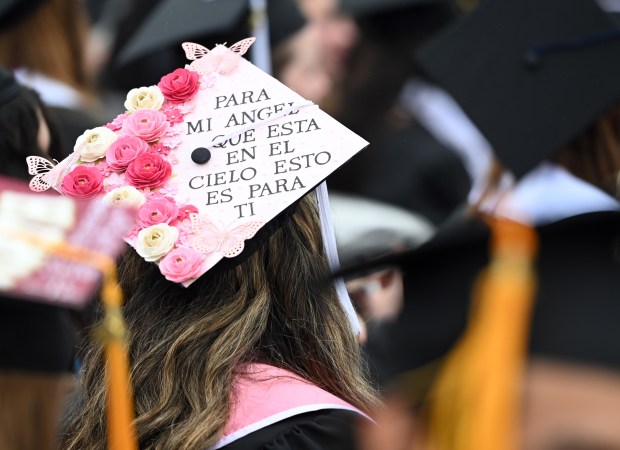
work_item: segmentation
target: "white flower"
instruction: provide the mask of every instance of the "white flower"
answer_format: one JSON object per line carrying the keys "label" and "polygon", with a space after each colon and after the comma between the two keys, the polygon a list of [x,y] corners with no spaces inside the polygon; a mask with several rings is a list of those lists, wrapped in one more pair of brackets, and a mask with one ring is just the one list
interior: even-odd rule
{"label": "white flower", "polygon": [[113,189],[103,197],[103,201],[110,205],[119,206],[138,208],[146,202],[146,198],[139,190],[132,186],[124,186]]}
{"label": "white flower", "polygon": [[174,246],[179,234],[178,228],[162,223],[151,226],[140,231],[137,238],[136,249],[137,253],[147,261],[153,262],[159,260],[169,252]]}
{"label": "white flower", "polygon": [[164,101],[164,97],[159,87],[152,85],[154,86],[135,88],[129,91],[124,105],[127,111],[132,112],[141,109],[159,110],[162,106]]}
{"label": "white flower", "polygon": [[80,155],[80,159],[84,162],[93,162],[105,156],[107,150],[112,143],[117,140],[118,137],[115,132],[105,127],[97,127],[93,129],[87,130],[78,138],[74,147],[74,151]]}

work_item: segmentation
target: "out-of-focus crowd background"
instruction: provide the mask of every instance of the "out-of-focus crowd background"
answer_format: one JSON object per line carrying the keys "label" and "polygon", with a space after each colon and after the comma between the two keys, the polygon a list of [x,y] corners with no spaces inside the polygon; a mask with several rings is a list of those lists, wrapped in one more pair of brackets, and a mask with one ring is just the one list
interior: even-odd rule
{"label": "out-of-focus crowd background", "polygon": [[[129,89],[156,84],[162,76],[188,63],[180,42],[193,42],[209,48],[267,31],[272,75],[371,143],[369,147],[328,178],[339,255],[346,274],[348,291],[365,326],[361,339],[372,377],[389,407],[377,413],[380,428],[365,427],[360,449],[430,448],[440,450],[477,448],[468,444],[485,435],[482,450],[495,448],[489,443],[511,441],[513,430],[502,429],[517,409],[524,412],[521,447],[530,450],[597,450],[620,448],[620,352],[616,321],[620,312],[617,235],[620,158],[619,91],[603,74],[620,74],[619,58],[609,58],[604,49],[617,44],[618,30],[601,31],[595,18],[581,28],[579,8],[594,3],[613,16],[620,8],[613,0],[527,0],[523,8],[494,0],[267,0],[265,10],[246,0],[4,0],[0,2],[0,64],[39,95],[49,121],[58,125],[46,134],[31,124],[31,141],[6,151],[2,134],[27,124],[0,113],[0,174],[29,179],[24,158],[34,153],[61,160],[72,152],[75,140],[86,130],[112,121],[124,111],[122,104]],[[539,245],[525,232],[497,225],[493,218],[524,219],[529,227],[538,229],[541,250],[538,262],[532,263]],[[495,384],[522,376],[527,379],[521,404]],[[539,305],[512,307],[531,291],[538,288]],[[529,360],[527,373],[515,364],[526,348],[541,358]],[[507,298],[504,307],[486,310],[485,297]],[[478,314],[465,339],[459,341],[472,310]],[[520,14],[534,20],[512,30]],[[493,263],[482,282],[478,274],[489,262]],[[54,403],[63,388],[55,385]],[[462,419],[457,408],[470,408]],[[254,49],[245,57],[258,58]],[[544,78],[548,67],[554,77]],[[536,309],[531,320],[527,308]]]}
{"label": "out-of-focus crowd background", "polygon": [[[327,180],[334,197],[337,232],[343,261],[346,265],[376,256],[382,252],[414,246],[429,238],[433,230],[465,202],[475,180],[483,177],[490,163],[489,150],[473,136],[474,146],[464,144],[441,125],[432,126],[444,99],[415,67],[413,54],[434,33],[474,6],[475,2],[450,2],[323,0],[268,0],[266,16],[257,15],[246,1],[232,0],[215,2],[203,1],[50,0],[26,3],[3,19],[0,34],[0,64],[14,71],[19,82],[37,91],[59,125],[61,134],[56,141],[59,160],[71,152],[78,136],[85,130],[105,123],[124,112],[122,105],[127,92],[134,87],[154,85],[163,75],[189,62],[179,44],[187,40],[210,48],[219,43],[231,44],[256,32],[257,22],[268,20],[273,75],[373,144]],[[353,295],[371,311],[393,311],[395,306],[374,305],[373,296],[381,295],[376,280],[370,276],[368,282],[355,282]],[[382,275],[382,286],[396,282],[392,272]],[[27,177],[24,164],[11,174]]]}

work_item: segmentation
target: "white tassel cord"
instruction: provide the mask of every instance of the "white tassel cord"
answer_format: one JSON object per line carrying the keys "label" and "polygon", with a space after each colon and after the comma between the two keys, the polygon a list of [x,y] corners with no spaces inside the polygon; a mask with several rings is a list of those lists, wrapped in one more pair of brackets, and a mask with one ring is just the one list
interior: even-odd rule
{"label": "white tassel cord", "polygon": [[[316,195],[318,203],[322,235],[329,265],[332,272],[338,270],[340,266],[331,214],[329,199],[326,182],[323,182],[316,187]],[[343,279],[340,277],[334,281],[336,290],[341,303],[348,316],[351,326],[355,334],[359,335],[361,331],[361,327],[358,316],[354,308]]]}

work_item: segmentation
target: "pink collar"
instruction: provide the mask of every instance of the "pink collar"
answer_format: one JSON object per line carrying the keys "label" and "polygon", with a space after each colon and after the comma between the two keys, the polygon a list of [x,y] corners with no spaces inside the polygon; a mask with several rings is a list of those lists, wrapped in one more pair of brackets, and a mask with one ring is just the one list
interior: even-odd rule
{"label": "pink collar", "polygon": [[314,385],[295,374],[286,370],[263,364],[252,364],[247,366],[247,371],[235,380],[231,396],[231,411],[225,427],[223,436],[213,449],[217,449],[260,429],[288,418],[308,412],[329,409],[337,409],[354,411],[370,419],[365,413],[330,393]]}

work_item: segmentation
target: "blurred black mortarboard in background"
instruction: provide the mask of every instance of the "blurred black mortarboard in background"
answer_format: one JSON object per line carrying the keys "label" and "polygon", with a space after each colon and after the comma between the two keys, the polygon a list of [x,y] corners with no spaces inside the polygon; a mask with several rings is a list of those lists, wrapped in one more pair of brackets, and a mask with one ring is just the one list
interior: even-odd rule
{"label": "blurred black mortarboard in background", "polygon": [[420,75],[414,63],[414,51],[426,42],[436,33],[454,20],[458,13],[453,0],[340,0],[340,12],[352,16],[358,26],[360,37],[348,60],[348,73],[338,92],[335,114],[347,126],[371,142],[370,150],[354,160],[329,179],[330,186],[343,191],[355,193],[403,207],[424,215],[436,224],[440,223],[459,205],[465,200],[469,187],[469,178],[459,158],[448,148],[439,142],[398,106],[400,97],[408,80]]}
{"label": "blurred black mortarboard in background", "polygon": [[[93,256],[86,253],[80,262],[67,257],[62,251],[67,242],[84,252],[95,251],[100,255],[115,256],[124,248],[122,237],[133,221],[133,211],[99,205],[99,201],[80,201],[58,196],[31,192],[25,182],[0,176],[0,370],[45,373],[60,373],[72,371],[76,336],[69,310],[82,310],[92,300],[101,278],[99,272],[88,264]],[[92,239],[92,235],[105,230],[106,240]],[[82,242],[85,235],[88,242]]]}
{"label": "blurred black mortarboard in background", "polygon": [[45,373],[67,373],[73,371],[74,358],[74,349],[76,337],[69,312],[55,306],[32,303],[8,297],[0,297],[0,370]]}
{"label": "blurred black mortarboard in background", "polygon": [[340,10],[359,18],[380,13],[401,10],[413,7],[427,6],[434,4],[449,3],[451,0],[340,0]]}
{"label": "blurred black mortarboard in background", "polygon": [[413,49],[439,29],[454,18],[457,11],[452,0],[340,0],[340,11],[345,14],[354,17],[361,29],[363,34],[379,40],[386,39],[391,40],[394,36],[399,37],[394,44],[407,47]]}
{"label": "blurred black mortarboard in background", "polygon": [[568,4],[562,0],[525,0],[516,2],[486,0],[470,14],[435,38],[418,53],[418,61],[423,70],[451,94],[493,146],[499,160],[517,176],[521,176],[565,146],[616,101],[620,99],[620,34],[611,20],[592,0],[578,0]]}
{"label": "blurred black mortarboard in background", "polygon": [[[183,41],[195,42],[210,49],[219,44],[231,45],[252,35],[251,15],[248,0],[136,0],[135,5],[120,23],[110,62],[103,73],[101,80],[102,85],[113,90],[127,91],[138,86],[156,84],[162,76],[186,64],[187,60],[180,46]],[[272,48],[301,28],[306,22],[294,0],[268,0],[269,30]]]}
{"label": "blurred black mortarboard in background", "polygon": [[[124,65],[143,56],[154,53],[161,48],[173,46],[178,49],[183,41],[199,39],[203,41],[217,38],[224,39],[229,36],[236,40],[250,36],[251,32],[249,21],[249,0],[164,0],[154,8],[124,46],[117,59],[117,65]],[[305,25],[305,20],[293,0],[267,0],[267,12],[269,21],[271,45],[274,46],[297,31]],[[232,45],[235,41],[219,42],[211,43]]]}
{"label": "blurred black mortarboard in background", "polygon": [[12,26],[18,23],[27,16],[46,0],[0,0],[0,30],[3,30]]}
{"label": "blurred black mortarboard in background", "polygon": [[[530,355],[620,370],[620,330],[616,324],[620,309],[617,294],[620,290],[620,257],[617,250],[620,239],[620,215],[616,211],[578,215],[539,228],[540,246],[539,255],[535,264],[538,283],[529,347]],[[470,220],[466,224],[442,229],[434,239],[407,253],[389,256],[352,268],[344,273],[365,273],[375,267],[399,266],[403,270],[406,305],[401,316],[394,322],[378,324],[370,335],[368,352],[382,384],[394,383],[405,374],[415,373],[422,368],[429,368],[424,377],[403,378],[409,385],[405,388],[425,394],[445,357],[466,328],[471,306],[472,292],[477,275],[489,262],[489,230],[478,220]]]}
{"label": "blurred black mortarboard in background", "polygon": [[434,232],[434,226],[422,216],[386,203],[361,197],[335,193],[330,193],[330,206],[333,211],[333,220],[337,243],[340,262],[344,267],[375,259],[380,256],[398,251],[402,252],[417,247],[430,238]]}

